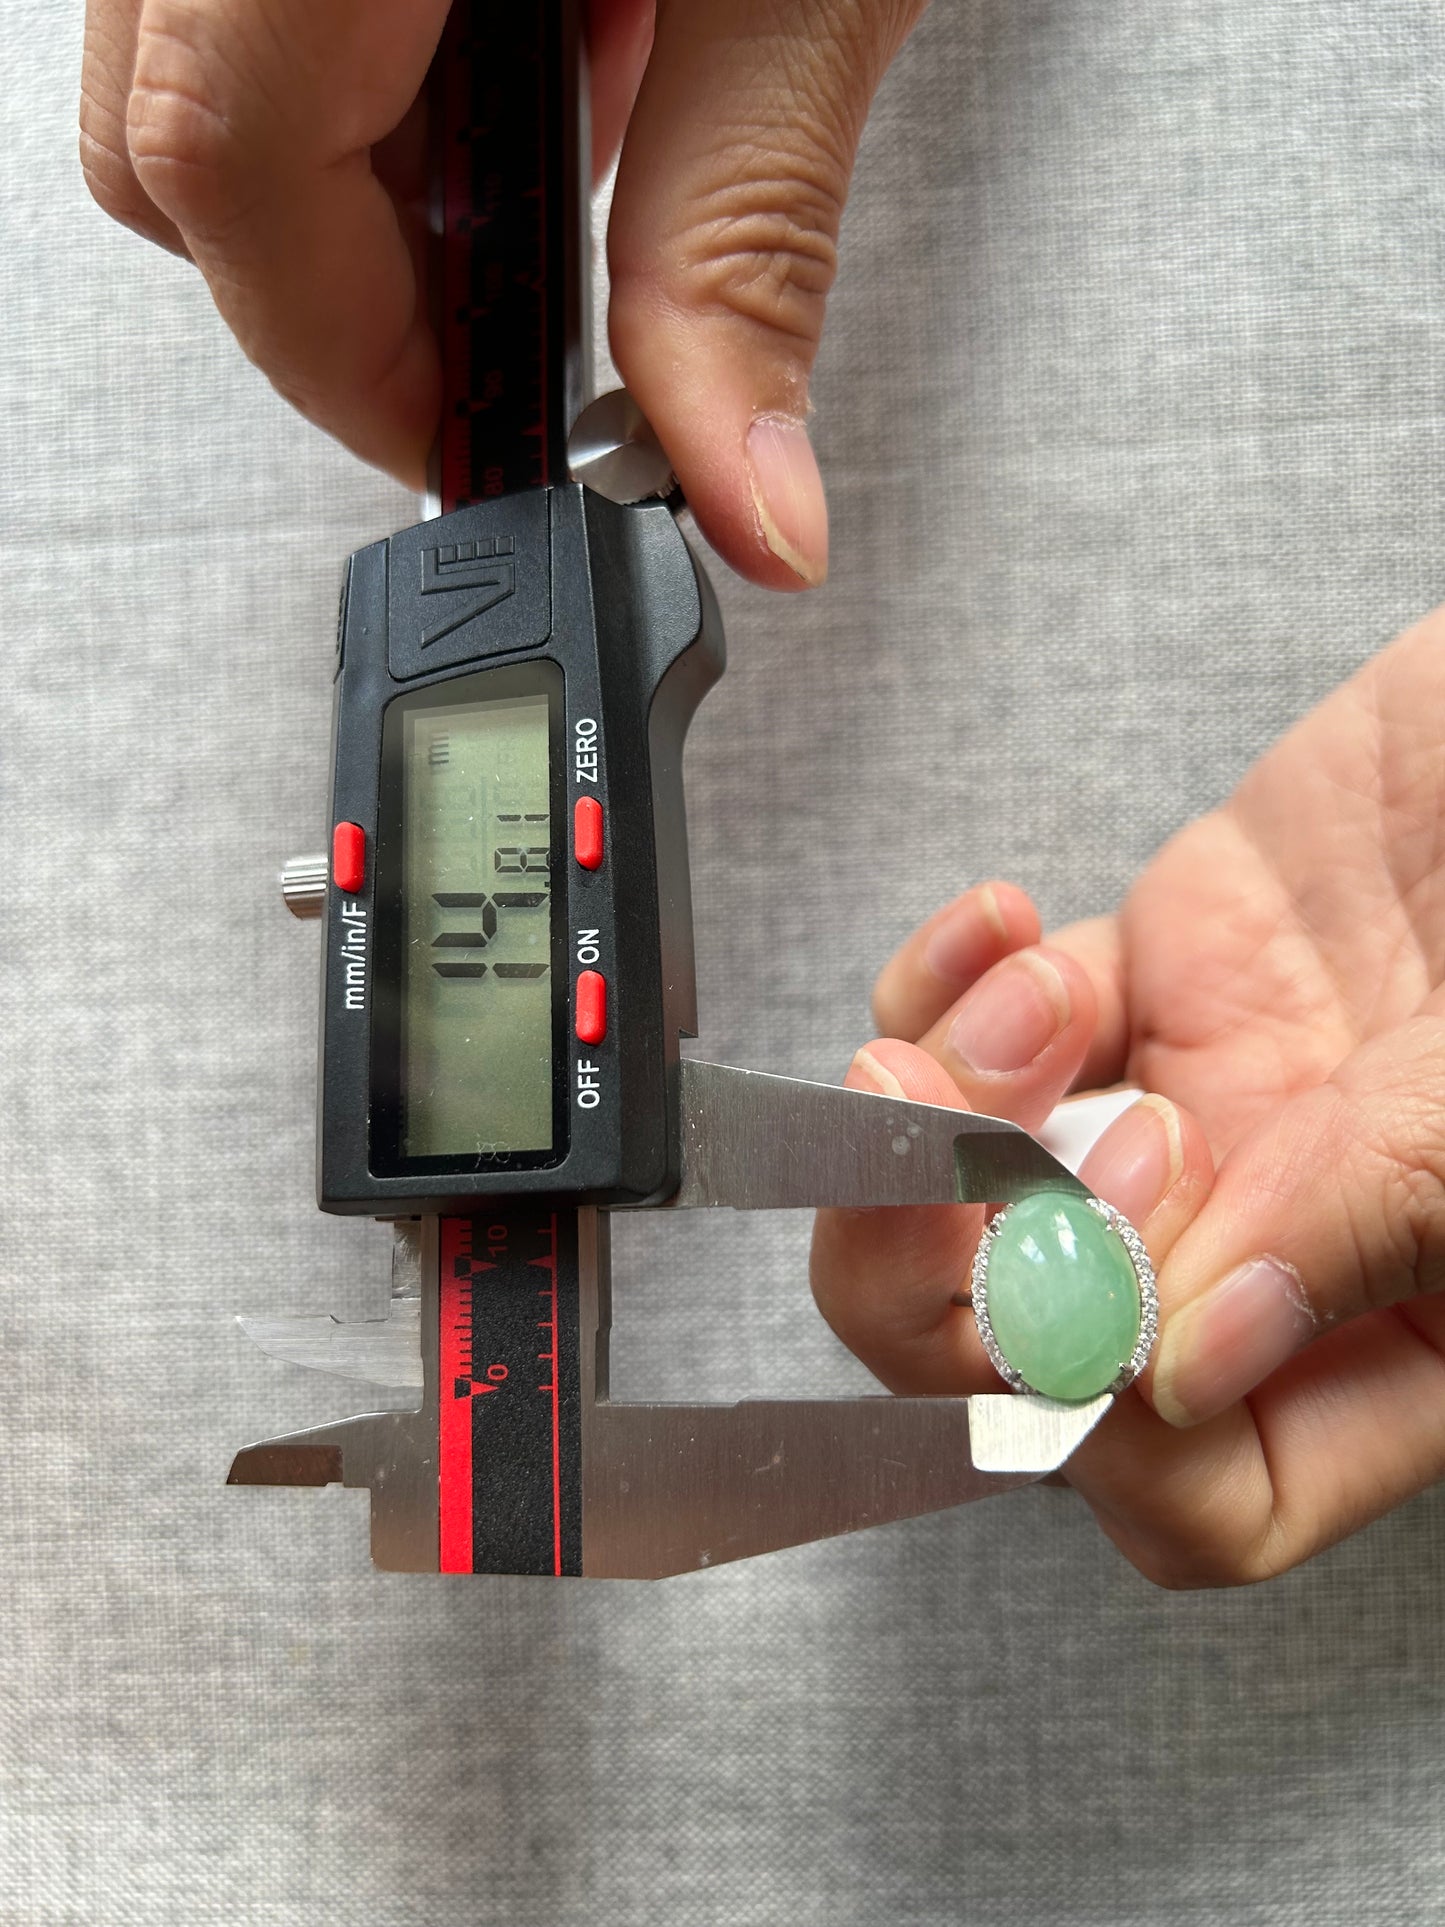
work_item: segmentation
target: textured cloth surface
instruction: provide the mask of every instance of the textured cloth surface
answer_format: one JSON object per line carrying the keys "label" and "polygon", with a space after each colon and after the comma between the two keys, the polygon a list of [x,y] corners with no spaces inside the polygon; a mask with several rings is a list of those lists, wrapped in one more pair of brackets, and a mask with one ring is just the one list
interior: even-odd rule
{"label": "textured cloth surface", "polygon": [[[0,1412],[0,1923],[292,1927],[755,1927],[1185,1927],[1444,1923],[1445,1493],[1437,1491],[1302,1571],[1247,1595],[1160,1595],[1122,1565],[1069,1493],[1038,1492],[657,1587],[396,1579],[370,1571],[360,1494],[227,1491],[220,1481],[238,1443],[348,1410],[346,1392],[249,1351],[233,1312],[375,1314],[385,1297],[385,1232],[321,1219],[310,1202],[316,933],[281,914],[274,869],[322,828],[334,599],[342,556],[413,517],[413,502],[296,423],[230,345],[192,274],[106,224],[83,197],[71,129],[81,27],[75,0],[5,0],[0,610],[6,650],[0,970],[5,1396]],[[866,1032],[870,975],[912,922],[980,874],[1017,877],[1055,920],[1110,905],[1142,859],[1317,697],[1438,597],[1445,545],[1442,430],[1445,22],[1435,0],[939,0],[887,84],[866,138],[815,402],[834,511],[833,579],[816,598],[775,600],[719,577],[733,663],[696,724],[689,765],[704,1051],[727,1060],[833,1078]],[[862,1380],[808,1311],[799,1222],[629,1223],[617,1260],[619,1391],[841,1390]]]}

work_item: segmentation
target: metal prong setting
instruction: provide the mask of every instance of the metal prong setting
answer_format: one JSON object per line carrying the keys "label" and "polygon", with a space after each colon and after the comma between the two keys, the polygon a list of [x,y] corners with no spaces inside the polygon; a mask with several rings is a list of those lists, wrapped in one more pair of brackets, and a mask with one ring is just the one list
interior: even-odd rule
{"label": "metal prong setting", "polygon": [[[1158,1326],[1158,1297],[1154,1271],[1141,1237],[1127,1219],[1106,1201],[1090,1196],[1086,1202],[1118,1236],[1129,1257],[1139,1292],[1141,1315],[1139,1335],[1133,1353],[1107,1390],[1111,1392],[1123,1391],[1142,1372],[1154,1347]],[[972,1265],[970,1294],[980,1339],[993,1366],[1014,1391],[1036,1394],[1036,1390],[1012,1367],[999,1350],[988,1315],[987,1276],[989,1253],[1011,1207],[1005,1207],[990,1220],[981,1238]]]}

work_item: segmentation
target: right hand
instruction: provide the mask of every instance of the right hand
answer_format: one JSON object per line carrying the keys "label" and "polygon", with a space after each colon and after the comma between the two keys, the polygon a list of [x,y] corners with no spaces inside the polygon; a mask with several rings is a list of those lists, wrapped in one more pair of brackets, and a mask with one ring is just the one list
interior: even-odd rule
{"label": "right hand", "polygon": [[[875,998],[879,1026],[895,1034],[856,1059],[850,1083],[1038,1123],[1067,1088],[1135,1084],[1152,1093],[1111,1126],[1083,1164],[1082,1179],[1135,1223],[1158,1269],[1161,1333],[1151,1365],[1069,1463],[1068,1474],[1108,1534],[1146,1575],[1172,1585],[1244,1583],[1296,1565],[1445,1476],[1445,766],[1445,609],[1371,661],[1264,755],[1222,806],[1188,826],[1147,865],[1118,913],[1059,931],[1041,948],[1033,906],[1008,886],[973,892],[926,924],[884,971]],[[814,1290],[838,1334],[896,1391],[959,1393],[998,1386],[959,1292],[983,1218],[980,1206],[820,1214],[814,1246]]]}

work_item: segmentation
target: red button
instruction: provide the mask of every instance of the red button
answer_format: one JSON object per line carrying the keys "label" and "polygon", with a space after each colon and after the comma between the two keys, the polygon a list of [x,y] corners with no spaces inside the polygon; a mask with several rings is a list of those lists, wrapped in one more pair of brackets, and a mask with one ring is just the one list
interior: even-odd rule
{"label": "red button", "polygon": [[586,870],[597,870],[603,861],[603,812],[599,801],[591,797],[583,797],[576,802],[574,813],[574,846],[577,863]]}
{"label": "red button", "polygon": [[349,822],[340,822],[334,828],[331,875],[333,883],[344,895],[354,895],[362,889],[365,875],[365,833],[359,825]]}
{"label": "red button", "polygon": [[576,986],[576,1009],[575,1030],[579,1041],[591,1045],[599,1045],[606,1037],[606,982],[600,973],[590,970],[579,973]]}

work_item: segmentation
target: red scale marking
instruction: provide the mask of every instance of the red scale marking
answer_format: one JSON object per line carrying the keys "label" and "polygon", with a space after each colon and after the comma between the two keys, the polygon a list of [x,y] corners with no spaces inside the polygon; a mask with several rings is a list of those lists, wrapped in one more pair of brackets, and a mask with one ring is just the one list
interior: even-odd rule
{"label": "red scale marking", "polygon": [[473,1276],[492,1265],[471,1263],[469,1277],[457,1277],[457,1259],[472,1257],[472,1221],[464,1218],[443,1218],[440,1222],[439,1359],[438,1428],[439,1571],[470,1573],[473,1569],[472,1444],[473,1416],[471,1395],[456,1396],[457,1379],[470,1382],[473,1362]]}
{"label": "red scale marking", "polygon": [[[474,1282],[482,1273],[498,1269],[493,1262],[473,1256],[473,1220],[466,1218],[443,1218],[439,1223],[438,1566],[443,1573],[474,1572],[473,1439],[475,1399],[480,1394],[474,1379]],[[560,1404],[557,1362],[557,1267],[558,1221],[555,1211],[547,1219],[548,1247],[542,1256],[529,1260],[529,1267],[545,1271],[549,1281],[538,1293],[548,1312],[536,1328],[547,1335],[548,1349],[536,1353],[537,1363],[551,1366],[534,1389],[550,1399],[551,1494],[553,1574],[563,1574]],[[458,1276],[458,1260],[467,1261],[467,1275]]]}

